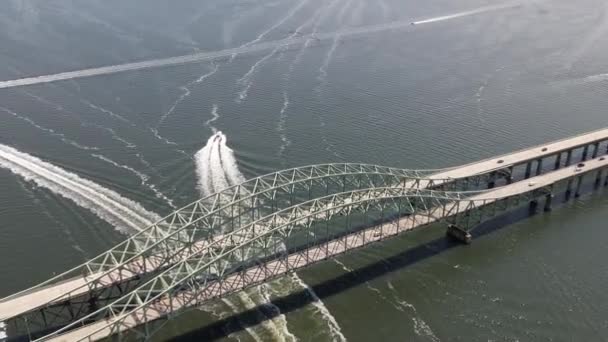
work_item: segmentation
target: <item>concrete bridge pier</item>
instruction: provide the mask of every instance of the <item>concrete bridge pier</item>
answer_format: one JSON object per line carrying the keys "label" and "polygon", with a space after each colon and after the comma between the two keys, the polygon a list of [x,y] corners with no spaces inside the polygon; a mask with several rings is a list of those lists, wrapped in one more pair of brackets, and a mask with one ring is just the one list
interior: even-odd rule
{"label": "concrete bridge pier", "polygon": [[529,210],[530,214],[532,214],[536,213],[538,207],[538,203],[539,204],[537,199],[534,199],[530,201],[529,206]]}
{"label": "concrete bridge pier", "polygon": [[489,189],[491,189],[495,187],[497,175],[496,171],[490,172],[489,179],[487,187]]}
{"label": "concrete bridge pier", "polygon": [[597,142],[594,145],[594,151],[592,155],[592,159],[596,158],[598,154],[599,150],[599,144],[601,143]]}
{"label": "concrete bridge pier", "polygon": [[556,170],[560,168],[561,162],[562,153],[561,152],[557,154],[556,159],[554,166],[554,170]]}
{"label": "concrete bridge pier", "polygon": [[565,201],[567,201],[570,199],[572,192],[573,179],[571,177],[567,182],[565,194]]}
{"label": "concrete bridge pier", "polygon": [[472,242],[472,235],[466,230],[454,224],[449,224],[447,228],[446,234],[448,237],[465,244],[471,244]]}
{"label": "concrete bridge pier", "polygon": [[508,184],[512,184],[513,180],[513,173],[514,167],[512,166],[511,165],[508,169],[506,177],[506,183]]}
{"label": "concrete bridge pier", "polygon": [[585,161],[587,158],[589,147],[589,145],[586,145],[583,150],[582,157],[581,156],[581,161]]}
{"label": "concrete bridge pier", "polygon": [[552,204],[554,196],[553,193],[547,193],[549,194],[545,195],[545,199],[544,212],[551,212],[552,210]]}
{"label": "concrete bridge pier", "polygon": [[608,187],[608,173],[607,171],[604,183],[605,188],[606,187]]}
{"label": "concrete bridge pier", "polygon": [[525,179],[531,178],[530,177],[531,175],[532,163],[531,161],[527,163],[526,168],[525,175]]}
{"label": "concrete bridge pier", "polygon": [[600,187],[603,173],[603,171],[604,170],[600,169],[597,171],[596,178],[594,184],[594,189],[598,189]]}
{"label": "concrete bridge pier", "polygon": [[577,178],[577,183],[575,193],[574,195],[576,199],[577,198],[580,197],[581,193],[581,189],[583,180],[583,176],[582,175]]}
{"label": "concrete bridge pier", "polygon": [[564,166],[566,166],[564,167],[570,166],[572,157],[572,150],[568,150],[567,153],[565,164]]}
{"label": "concrete bridge pier", "polygon": [[536,176],[540,175],[542,172],[542,164],[543,160],[542,159],[538,159],[537,161]]}

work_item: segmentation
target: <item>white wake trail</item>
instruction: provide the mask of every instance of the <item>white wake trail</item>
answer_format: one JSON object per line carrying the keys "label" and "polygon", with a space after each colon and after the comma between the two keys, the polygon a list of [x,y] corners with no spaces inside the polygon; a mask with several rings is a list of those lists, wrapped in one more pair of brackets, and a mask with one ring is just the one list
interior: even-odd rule
{"label": "white wake trail", "polygon": [[[336,34],[333,39],[332,44],[325,57],[322,64],[319,69],[319,73],[317,79],[319,83],[315,89],[316,94],[320,96],[325,86],[327,85],[328,69],[339,44],[342,34]],[[320,130],[322,135],[322,142],[324,143],[326,151],[333,154],[336,158],[341,158],[339,154],[335,151],[335,147],[328,141],[325,129],[326,124],[323,113],[319,113],[318,118],[320,126]],[[349,0],[347,4],[342,8],[338,15],[337,22],[340,27],[344,25],[344,19],[346,15],[351,8],[354,1],[353,0]],[[361,9],[361,2],[359,2],[357,8]],[[351,25],[354,16],[351,14]]]}
{"label": "white wake trail", "polygon": [[292,273],[292,280],[306,290],[313,299],[312,305],[319,311],[326,320],[330,329],[333,341],[337,341],[346,342],[347,340],[341,330],[339,325],[333,316],[317,295],[296,273]]}
{"label": "white wake trail", "polygon": [[308,39],[305,42],[293,61],[290,63],[288,71],[284,78],[283,104],[279,114],[279,119],[277,123],[277,132],[279,132],[281,143],[278,153],[279,158],[282,158],[285,150],[291,143],[287,136],[285,128],[288,116],[288,110],[290,103],[288,88],[289,82],[297,64],[298,65],[306,50],[314,40],[314,36],[317,34],[319,27],[329,15],[334,8],[341,0],[333,0],[325,9],[325,13],[319,15],[314,23],[312,32]]}
{"label": "white wake trail", "polygon": [[204,147],[195,154],[195,158],[198,188],[202,196],[207,196],[220,191],[230,186],[244,182],[245,178],[239,170],[234,154],[233,150],[226,145],[226,138],[224,134],[218,131],[211,136]]}
{"label": "white wake trail", "polygon": [[213,133],[217,133],[217,128],[213,126],[213,124],[215,121],[219,119],[220,115],[219,114],[219,108],[217,104],[213,104],[212,111],[212,117],[206,121],[205,121],[204,125],[210,129],[211,129]]}
{"label": "white wake trail", "polygon": [[131,232],[140,230],[159,220],[160,216],[147,210],[137,203],[124,197],[113,191],[91,181],[82,178],[75,174],[30,155],[19,151],[11,147],[0,144],[0,167],[5,168],[29,181],[33,181],[39,186],[46,188],[55,193],[71,200],[80,206],[88,209],[123,232]]}
{"label": "white wake trail", "polygon": [[176,209],[174,202],[169,198],[153,184],[149,183],[150,176],[127,165],[121,164],[103,155],[99,154],[92,154],[92,156],[114,166],[128,171],[132,173],[140,179],[141,185],[146,187],[154,193],[155,197],[164,200],[171,208]]}
{"label": "white wake trail", "polygon": [[604,81],[608,80],[608,73],[604,73],[606,74],[601,74],[589,76],[585,77],[582,81],[582,83],[591,83]]}
{"label": "white wake trail", "polygon": [[412,24],[417,25],[432,23],[465,17],[483,13],[488,12],[517,7],[521,6],[521,1],[513,1],[504,4],[498,5],[487,6],[472,10],[460,12],[454,14],[436,17],[426,19],[412,22]]}
{"label": "white wake trail", "polygon": [[110,135],[112,139],[121,143],[127,148],[130,149],[136,149],[137,145],[136,144],[126,140],[126,139],[122,137],[113,129],[112,128],[99,125],[95,124],[85,124],[85,126],[92,126],[98,128],[98,129],[107,131]]}
{"label": "white wake trail", "polygon": [[161,135],[160,134],[158,130],[158,129],[150,127],[149,129],[152,134],[159,140],[163,142],[168,145],[169,145],[177,146],[178,144],[176,142],[172,141],[165,137]]}
{"label": "white wake trail", "polygon": [[211,170],[213,189],[214,193],[219,192],[229,187],[228,178],[223,165],[221,157],[221,133],[217,133],[215,138],[220,137],[214,141],[211,149],[210,154],[209,166]]}
{"label": "white wake trail", "polygon": [[166,113],[162,115],[159,121],[156,126],[156,130],[160,129],[159,128],[166,120],[175,110],[179,105],[182,102],[191,95],[191,91],[190,87],[194,85],[202,83],[205,79],[209,78],[217,72],[219,68],[217,64],[213,63],[213,68],[208,72],[200,76],[196,79],[181,87],[182,93],[172,105]]}
{"label": "white wake trail", "polygon": [[82,103],[85,104],[91,108],[106,114],[114,118],[129,124],[133,126],[135,126],[134,124],[124,117],[111,111],[96,105],[86,100],[81,100]]}
{"label": "white wake trail", "polygon": [[194,158],[197,177],[197,187],[202,197],[213,194],[213,190],[211,181],[210,162],[210,156],[212,147],[213,147],[215,136],[215,135],[209,138],[205,146],[195,154]]}
{"label": "white wake trail", "polygon": [[[0,106],[0,109],[44,132],[59,139],[65,143],[73,146],[79,149],[87,151],[99,151],[100,149],[96,147],[85,146],[65,137],[65,134],[56,132],[52,129],[41,126],[31,119]],[[136,149],[137,145],[120,136],[114,129],[96,124],[92,123],[86,123],[82,122],[81,124],[86,127],[93,127],[108,132],[113,140],[117,141],[124,145],[126,149]],[[135,126],[135,125],[123,117],[104,108],[97,106],[86,100],[81,100],[81,102],[88,105],[92,108]],[[147,182],[149,178],[146,174],[146,182],[141,184],[146,186],[153,191],[156,197],[165,200],[171,207],[175,208],[173,201],[156,188],[156,186]],[[153,170],[157,175],[158,173],[144,157],[141,153],[134,154],[142,164],[149,169]],[[130,167],[124,165],[120,165],[112,161],[111,164],[118,167],[129,170],[141,179],[142,173]],[[44,103],[53,106],[54,103],[30,93],[31,96]],[[98,157],[102,155],[93,153],[92,156],[110,163],[108,158],[103,159]],[[65,111],[73,116],[77,116],[69,111]]]}
{"label": "white wake trail", "polygon": [[237,162],[232,149],[228,147],[226,143],[226,139],[225,135],[220,132],[217,133],[221,135],[219,146],[218,145],[221,164],[225,174],[230,186],[235,185],[242,183],[246,180],[242,173],[239,171]]}
{"label": "white wake trail", "polygon": [[99,149],[98,147],[86,146],[66,137],[64,133],[58,133],[53,129],[47,128],[40,125],[33,120],[28,117],[19,114],[13,111],[3,107],[0,107],[0,111],[1,110],[16,118],[25,122],[39,130],[44,132],[54,137],[59,139],[63,142],[67,144],[75,147],[82,150],[89,151],[98,151]]}
{"label": "white wake trail", "polygon": [[48,105],[59,111],[63,111],[64,109],[64,107],[51,101],[50,101],[39,96],[27,91],[24,91],[25,94],[30,97],[41,103]]}
{"label": "white wake trail", "polygon": [[290,103],[289,98],[287,92],[283,91],[283,105],[280,112],[279,120],[277,124],[277,130],[280,134],[280,138],[282,142],[279,148],[279,153],[278,151],[279,158],[282,158],[284,153],[287,148],[291,143],[290,139],[288,139],[286,132],[287,110]]}
{"label": "white wake trail", "polygon": [[387,281],[387,286],[392,293],[396,304],[400,306],[403,310],[406,309],[410,309],[414,316],[412,319],[414,326],[414,330],[416,334],[422,337],[426,337],[435,342],[440,342],[440,340],[434,333],[425,321],[422,319],[414,306],[399,297],[399,293],[390,281]]}
{"label": "white wake trail", "polygon": [[[302,36],[272,41],[268,41],[250,45],[209,52],[205,52],[166,58],[87,69],[11,80],[0,81],[0,89],[61,81],[103,75],[154,68],[213,60],[237,54],[251,53],[295,45],[304,43],[309,37]],[[318,34],[315,39],[322,40],[332,39],[337,35],[341,35],[342,37],[375,33],[408,27],[418,24],[423,24],[452,19],[504,9],[514,8],[520,6],[520,1],[498,6],[489,6],[465,12],[413,22],[409,21],[398,21],[349,29],[341,31]]]}
{"label": "white wake trail", "polygon": [[[226,138],[223,133],[219,132],[216,134],[219,138],[214,142],[220,147],[222,162],[222,168],[230,185],[234,185],[242,182],[246,179],[239,170],[235,159],[233,155],[233,151],[226,144]],[[330,332],[334,340],[347,341],[342,333],[338,324],[333,316],[312,290],[304,282],[295,272],[291,277],[292,287],[295,285],[307,290],[314,299],[313,305],[319,313],[328,324]],[[288,337],[293,336],[287,329],[285,314],[281,314],[271,320],[275,326],[274,328],[265,327],[275,333],[283,330],[282,336]],[[259,290],[261,293],[268,292],[270,284],[262,284]],[[266,298],[264,305],[271,305],[273,309],[280,313],[280,310]],[[246,302],[245,298],[239,296],[242,302]],[[277,329],[276,325],[282,328]]]}
{"label": "white wake trail", "polygon": [[[235,185],[244,181],[244,177],[239,170],[232,151],[226,144],[226,136],[221,132],[217,132],[208,139],[207,143],[196,155],[196,163],[198,182],[198,186],[201,196],[205,197],[214,193],[218,192],[231,185]],[[281,341],[292,335],[287,329],[286,318],[282,314],[269,321],[264,321],[260,325],[272,339]],[[227,298],[221,299],[232,311],[237,312],[241,311],[243,307],[246,309],[254,309],[258,304],[245,292],[240,292],[235,295],[240,305],[237,305]],[[265,340],[252,326],[245,329],[253,339],[260,342]],[[272,307],[280,312],[277,306]]]}
{"label": "white wake trail", "polygon": [[[325,57],[322,64],[319,69],[319,75],[316,77],[320,84],[316,89],[317,95],[321,92],[323,87],[326,85],[327,81],[328,72],[327,72],[332,59],[338,46],[338,44],[342,35],[337,33],[333,38],[331,47]],[[349,0],[342,8],[338,15],[337,20],[338,26],[341,27],[344,22],[344,17],[350,8],[354,0]]]}
{"label": "white wake trail", "polygon": [[[247,98],[249,89],[250,89],[253,83],[252,78],[257,69],[276,54],[284,46],[278,45],[269,53],[263,57],[251,66],[247,73],[237,80],[237,83],[243,85],[243,89],[239,93],[239,97],[236,102],[244,101]],[[293,39],[301,34],[304,29],[309,26],[314,24],[318,19],[321,15],[325,7],[320,7],[310,18],[294,30],[286,39]],[[313,32],[307,39],[303,41],[305,45],[311,38],[314,34]]]}
{"label": "white wake trail", "polygon": [[289,12],[272,26],[260,34],[253,40],[240,46],[241,47],[246,47],[250,46],[259,42],[268,34],[276,29],[282,25],[290,19],[305,5],[310,1],[308,0],[302,0],[295,6],[289,10]]}

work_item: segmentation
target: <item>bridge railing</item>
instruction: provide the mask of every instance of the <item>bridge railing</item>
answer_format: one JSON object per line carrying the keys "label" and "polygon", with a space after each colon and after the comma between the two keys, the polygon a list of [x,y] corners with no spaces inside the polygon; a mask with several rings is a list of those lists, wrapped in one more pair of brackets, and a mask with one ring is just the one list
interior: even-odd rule
{"label": "bridge railing", "polygon": [[216,236],[206,243],[204,248],[170,267],[158,275],[152,280],[103,308],[69,325],[50,336],[55,336],[81,325],[93,318],[107,317],[113,326],[120,327],[125,319],[136,310],[140,310],[173,290],[197,286],[204,287],[210,282],[216,282],[230,274],[247,262],[252,262],[246,257],[257,256],[251,251],[264,251],[265,255],[281,252],[280,247],[288,237],[317,221],[329,219],[340,214],[349,215],[356,209],[368,211],[369,207],[362,206],[374,204],[390,203],[389,199],[399,199],[406,202],[401,204],[412,213],[417,212],[422,213],[440,205],[461,201],[480,192],[462,193],[454,193],[399,187],[367,189],[335,194],[305,202],[276,212],[251,222],[228,234]]}
{"label": "bridge railing", "polygon": [[[319,194],[373,186],[406,185],[414,187],[420,186],[422,177],[438,170],[406,170],[373,165],[348,163],[310,166],[281,171],[254,178],[192,203],[167,216],[155,224],[145,229],[92,260],[34,287],[3,299],[5,301],[59,281],[85,275],[90,277],[85,284],[49,300],[49,304],[68,300],[85,287],[90,291],[106,287],[109,281],[120,282],[125,277],[129,280],[134,274],[161,270],[163,265],[168,265],[180,258],[187,249],[191,252],[192,244],[196,241],[238,226],[235,222],[248,215],[250,220],[289,205],[303,201]],[[152,264],[147,263],[142,259],[153,260]],[[60,306],[58,310],[66,310],[65,306]],[[60,317],[62,313],[55,313],[54,316]]]}

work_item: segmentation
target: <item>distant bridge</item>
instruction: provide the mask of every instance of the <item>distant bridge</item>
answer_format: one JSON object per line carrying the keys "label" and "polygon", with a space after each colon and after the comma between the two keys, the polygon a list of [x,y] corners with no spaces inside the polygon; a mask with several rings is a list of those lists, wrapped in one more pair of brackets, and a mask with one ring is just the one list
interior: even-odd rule
{"label": "distant bridge", "polygon": [[482,222],[525,204],[534,210],[542,203],[546,211],[551,210],[554,193],[564,189],[567,198],[579,195],[585,178],[592,180],[595,187],[608,185],[608,129],[604,129],[450,169],[417,171],[362,164],[326,164],[284,170],[252,179],[187,205],[91,260],[43,283],[0,300],[0,322],[7,324],[8,340],[71,341],[93,341],[130,332],[141,338],[150,337],[158,323],[174,317],[187,308],[236,292],[345,252],[424,226],[445,224],[450,236],[469,244],[471,230]]}

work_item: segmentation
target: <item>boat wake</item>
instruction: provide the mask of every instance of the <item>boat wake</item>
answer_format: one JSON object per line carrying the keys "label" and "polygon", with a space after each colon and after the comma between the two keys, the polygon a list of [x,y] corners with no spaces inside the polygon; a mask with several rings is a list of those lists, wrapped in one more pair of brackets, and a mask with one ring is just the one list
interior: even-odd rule
{"label": "boat wake", "polygon": [[0,143],[0,167],[7,169],[28,181],[32,181],[36,184],[73,201],[80,206],[88,209],[102,219],[113,225],[121,232],[130,233],[140,230],[159,220],[160,216],[143,208],[139,203],[123,197],[117,193],[100,185],[38,158]]}
{"label": "boat wake", "polygon": [[[277,49],[303,43],[311,37],[304,35],[302,36],[294,36],[279,40],[247,44],[237,47],[209,52],[205,52],[166,58],[93,68],[25,78],[10,80],[0,81],[0,89],[76,79],[132,71],[213,60],[221,58],[234,56],[240,54],[250,53]],[[488,6],[472,10],[413,22],[409,21],[399,21],[347,29],[341,31],[318,34],[315,38],[319,40],[327,40],[332,39],[337,35],[341,35],[342,37],[375,33],[408,27],[415,25],[426,24],[489,12],[518,7],[518,2],[495,6]]]}
{"label": "boat wake", "polygon": [[515,2],[510,2],[505,4],[488,6],[483,7],[472,10],[457,13],[443,16],[435,17],[417,21],[412,22],[413,25],[419,25],[433,23],[465,17],[479,14],[488,12],[495,11],[517,7],[521,6],[521,2],[517,1]]}
{"label": "boat wake", "polygon": [[202,83],[206,79],[214,75],[218,71],[219,67],[216,63],[212,63],[212,68],[206,73],[200,76],[196,79],[181,87],[182,93],[177,99],[171,106],[167,112],[162,115],[159,121],[156,126],[156,130],[160,129],[159,128],[176,109],[179,105],[182,102],[191,95],[191,91],[190,87],[194,85]]}
{"label": "boat wake", "polygon": [[[274,318],[266,320],[260,324],[259,328],[251,327],[245,328],[251,337],[258,341],[271,339],[285,341],[296,341],[295,337],[288,331],[285,314],[280,314],[280,309],[271,303],[270,293],[281,293],[285,295],[289,292],[297,290],[306,289],[314,300],[312,305],[318,314],[328,326],[328,335],[335,341],[346,341],[336,320],[315,293],[294,273],[285,284],[278,285],[273,283],[261,285],[251,290],[234,295],[222,301],[234,313],[247,309],[251,309],[257,306],[266,306],[278,314]],[[207,196],[219,191],[226,187],[241,183],[245,178],[239,170],[233,151],[226,144],[227,138],[223,133],[218,131],[211,136],[204,147],[196,153],[195,158],[198,182],[197,186],[202,196]],[[201,308],[222,317],[226,316],[217,305],[208,305]]]}

